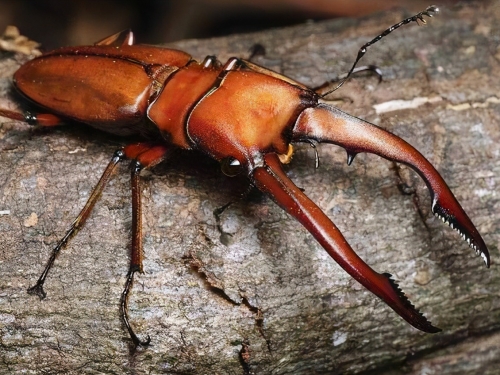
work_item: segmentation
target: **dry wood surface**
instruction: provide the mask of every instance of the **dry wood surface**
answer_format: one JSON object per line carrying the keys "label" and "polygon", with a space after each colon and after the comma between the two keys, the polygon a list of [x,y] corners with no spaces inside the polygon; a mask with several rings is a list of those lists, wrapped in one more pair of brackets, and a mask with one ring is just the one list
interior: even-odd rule
{"label": "dry wood surface", "polygon": [[[351,166],[347,166],[345,151],[335,146],[319,145],[320,168],[314,169],[314,150],[308,145],[298,146],[292,163],[286,168],[291,178],[331,217],[360,256],[378,271],[392,273],[412,302],[443,332],[431,336],[413,329],[382,302],[347,275],[297,222],[288,216],[269,199],[255,192],[242,199],[248,182],[223,176],[218,165],[200,154],[180,153],[143,176],[145,274],[138,275],[130,300],[130,318],[139,336],[151,335],[151,347],[133,350],[119,317],[119,298],[127,273],[131,220],[129,173],[125,164],[110,184],[85,227],[60,254],[46,284],[47,299],[41,301],[25,292],[35,283],[51,250],[81,209],[112,154],[124,141],[79,125],[49,129],[34,128],[2,118],[0,126],[0,373],[75,374],[426,374],[500,374],[500,278],[499,269],[500,199],[500,6],[498,1],[445,9],[425,27],[407,26],[370,48],[362,63],[379,65],[385,77],[380,84],[373,76],[358,76],[332,95],[341,109],[386,128],[413,144],[436,166],[482,234],[491,252],[492,265],[489,270],[458,235],[430,214],[430,197],[423,181],[411,170],[371,155],[359,154]],[[348,71],[359,47],[388,26],[411,14],[395,11],[359,20],[343,19],[215,39],[182,41],[171,46],[190,52],[197,60],[214,53],[223,61],[232,56],[247,56],[250,46],[260,42],[268,52],[255,61],[313,87]],[[10,90],[12,74],[26,57],[4,51],[0,56],[0,106],[15,108],[17,101]]]}

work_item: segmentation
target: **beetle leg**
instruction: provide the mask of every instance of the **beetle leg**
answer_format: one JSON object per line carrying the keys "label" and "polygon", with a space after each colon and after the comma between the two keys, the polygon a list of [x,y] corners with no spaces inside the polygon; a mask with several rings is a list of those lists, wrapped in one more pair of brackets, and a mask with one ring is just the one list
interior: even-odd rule
{"label": "beetle leg", "polygon": [[207,55],[201,64],[202,65],[204,69],[217,69],[221,68],[221,64],[219,60],[217,60],[216,56],[212,55],[209,55],[208,57]]}
{"label": "beetle leg", "polygon": [[131,166],[132,213],[132,242],[130,264],[126,282],[120,299],[121,315],[122,319],[126,327],[133,342],[137,346],[147,346],[150,342],[149,335],[145,341],[141,341],[135,333],[130,324],[128,314],[128,298],[133,282],[135,272],[143,272],[142,230],[142,209],[140,191],[140,172],[145,168],[150,168],[164,160],[167,156],[169,152],[168,148],[162,145],[153,145],[146,143],[139,143],[126,146],[123,151],[125,155],[128,159],[132,159]]}
{"label": "beetle leg", "polygon": [[60,251],[85,223],[101,194],[116,168],[119,162],[125,159],[132,159],[131,167],[132,183],[132,244],[130,265],[125,286],[122,293],[120,305],[122,319],[135,345],[148,345],[150,341],[149,335],[146,341],[141,341],[134,332],[130,325],[128,317],[128,296],[132,285],[135,272],[142,272],[142,231],[141,208],[139,184],[139,174],[142,169],[152,167],[165,159],[168,154],[168,149],[164,146],[157,146],[147,143],[138,143],[127,146],[122,150],[116,151],[90,196],[85,205],[64,236],[57,244],[53,250],[44,270],[35,285],[28,289],[28,293],[37,295],[41,300],[47,296],[43,288],[44,282]]}
{"label": "beetle leg", "polygon": [[65,247],[70,238],[77,233],[77,232],[84,224],[94,207],[107,183],[111,177],[116,168],[117,164],[125,158],[125,155],[122,150],[118,150],[114,154],[96,186],[94,188],[90,196],[85,205],[64,236],[57,244],[53,250],[49,259],[41,275],[35,285],[28,289],[28,293],[37,295],[41,299],[46,298],[46,293],[43,288],[44,283],[51,268],[61,249]]}
{"label": "beetle leg", "polygon": [[114,34],[100,40],[94,43],[95,46],[113,46],[117,47],[129,45],[130,46],[134,44],[134,36],[133,32],[129,29],[127,29]]}
{"label": "beetle leg", "polygon": [[46,127],[60,125],[64,123],[63,119],[56,115],[48,113],[37,114],[27,111],[23,113],[0,108],[0,117],[4,117],[15,120],[25,122],[30,125],[38,125]]}
{"label": "beetle leg", "polygon": [[305,195],[288,177],[281,168],[278,155],[274,154],[266,154],[264,158],[264,166],[256,168],[253,173],[253,182],[260,190],[266,193],[287,212],[298,220],[316,239],[337,263],[356,280],[373,293],[379,297],[404,319],[416,328],[429,333],[435,333],[441,330],[433,326],[408,300],[388,274],[381,274],[376,272],[365,263],[354,251],[347,242],[339,230],[329,218],[322,212],[320,208]]}
{"label": "beetle leg", "polygon": [[266,51],[264,46],[263,45],[259,43],[254,43],[250,48],[248,52],[249,52],[249,55],[247,59],[245,60],[251,61],[256,57],[260,56],[264,56],[266,55]]}
{"label": "beetle leg", "polygon": [[487,267],[491,264],[488,250],[481,236],[441,176],[428,160],[413,147],[402,139],[387,131],[377,126],[347,114],[334,107],[321,103],[317,107],[304,110],[298,119],[293,132],[294,141],[304,141],[313,140],[335,144],[341,146],[347,150],[349,164],[356,154],[362,152],[368,152],[376,154],[386,159],[407,164],[423,178],[431,194],[432,202],[432,212],[444,222],[457,231],[468,242],[469,246],[475,250],[477,255],[481,255]]}

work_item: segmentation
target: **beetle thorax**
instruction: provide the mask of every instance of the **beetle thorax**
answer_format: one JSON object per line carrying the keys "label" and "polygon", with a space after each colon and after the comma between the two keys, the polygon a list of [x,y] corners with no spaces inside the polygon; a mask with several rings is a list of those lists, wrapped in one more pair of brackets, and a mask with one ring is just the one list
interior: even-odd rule
{"label": "beetle thorax", "polygon": [[291,137],[291,131],[298,116],[306,106],[311,106],[303,98],[304,90],[274,77],[251,71],[231,71],[226,76],[218,88],[208,93],[196,106],[189,117],[187,125],[187,134],[194,147],[205,152],[217,160],[232,158],[237,160],[251,171],[259,163],[260,155],[270,152],[281,154],[287,154]]}

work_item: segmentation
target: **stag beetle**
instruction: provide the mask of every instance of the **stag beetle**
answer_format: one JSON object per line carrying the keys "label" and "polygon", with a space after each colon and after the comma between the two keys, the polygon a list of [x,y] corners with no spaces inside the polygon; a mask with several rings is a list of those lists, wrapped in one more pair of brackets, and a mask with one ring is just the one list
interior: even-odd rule
{"label": "stag beetle", "polygon": [[379,297],[412,326],[425,332],[434,333],[439,331],[410,303],[389,274],[375,272],[354,251],[329,217],[285,175],[282,165],[290,161],[294,142],[315,142],[339,145],[347,151],[349,165],[360,152],[374,153],[386,159],[406,164],[415,170],[426,183],[432,198],[432,212],[457,231],[489,266],[489,252],[481,236],[440,175],[425,157],[408,143],[384,129],[343,112],[321,100],[325,95],[339,88],[349,78],[368,47],[399,27],[414,21],[425,22],[424,16],[432,17],[439,9],[432,6],[421,12],[394,25],[363,46],[347,76],[332,90],[323,95],[287,77],[243,59],[230,58],[224,65],[211,55],[200,63],[183,51],[135,44],[132,32],[126,31],[110,36],[90,46],[60,48],[37,57],[21,66],[14,76],[13,85],[22,95],[41,108],[40,113],[22,113],[0,108],[1,116],[44,127],[54,126],[69,120],[83,123],[116,135],[136,137],[138,141],[116,151],[84,207],[65,235],[56,245],[40,278],[28,291],[42,298],[46,296],[43,286],[48,273],[60,251],[85,222],[118,163],[126,159],[132,162],[132,244],[130,264],[121,299],[121,317],[135,345],[148,345],[151,339],[141,340],[134,332],[128,318],[128,297],[135,273],[143,271],[141,222],[140,171],[162,162],[175,149],[198,150],[220,162],[224,173],[230,175],[245,174],[252,185],[269,196],[280,206],[302,224],[341,267],[366,288]]}

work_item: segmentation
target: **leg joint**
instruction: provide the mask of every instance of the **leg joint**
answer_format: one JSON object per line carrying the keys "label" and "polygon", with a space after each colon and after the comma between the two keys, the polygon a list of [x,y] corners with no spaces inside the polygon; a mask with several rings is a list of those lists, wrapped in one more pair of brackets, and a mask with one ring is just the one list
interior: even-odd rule
{"label": "leg joint", "polygon": [[139,160],[133,160],[131,163],[131,167],[132,173],[137,174],[141,172],[144,167],[142,164]]}

